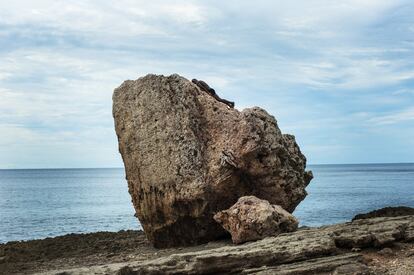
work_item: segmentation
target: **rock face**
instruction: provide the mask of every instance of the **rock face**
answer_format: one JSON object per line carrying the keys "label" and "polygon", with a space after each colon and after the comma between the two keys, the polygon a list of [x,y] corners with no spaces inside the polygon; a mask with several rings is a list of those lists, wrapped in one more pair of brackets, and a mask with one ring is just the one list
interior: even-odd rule
{"label": "rock face", "polygon": [[168,76],[148,75],[134,81],[128,80],[115,90],[113,97],[113,113],[120,152],[124,162],[129,189],[136,212],[149,240],[157,247],[164,247],[195,244],[210,241],[226,234],[225,230],[213,220],[213,214],[232,205],[242,196],[252,195],[278,205],[290,212],[306,197],[305,188],[312,178],[311,172],[305,172],[306,160],[295,141],[294,136],[281,133],[274,118],[264,110],[256,107],[239,111],[219,102],[188,80],[178,75]]}
{"label": "rock face", "polygon": [[241,198],[233,206],[226,210],[221,211],[214,215],[214,219],[222,225],[232,236],[233,243],[238,244],[250,241],[259,240],[267,237],[280,235],[278,234],[297,230],[298,226],[298,222],[295,217],[278,205],[271,205],[268,201],[259,199],[254,196],[246,196]]}

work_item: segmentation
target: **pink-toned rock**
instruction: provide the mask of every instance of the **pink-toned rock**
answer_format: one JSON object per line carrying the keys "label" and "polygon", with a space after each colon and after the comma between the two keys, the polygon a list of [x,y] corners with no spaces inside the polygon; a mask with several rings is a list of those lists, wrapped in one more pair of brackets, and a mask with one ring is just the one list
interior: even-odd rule
{"label": "pink-toned rock", "polygon": [[261,200],[254,196],[243,196],[231,208],[218,212],[213,218],[225,228],[232,236],[233,243],[238,244],[250,241],[259,240],[265,238],[265,237],[276,236],[282,233],[295,231],[298,227],[298,222],[295,217],[278,205],[272,205],[266,200]]}

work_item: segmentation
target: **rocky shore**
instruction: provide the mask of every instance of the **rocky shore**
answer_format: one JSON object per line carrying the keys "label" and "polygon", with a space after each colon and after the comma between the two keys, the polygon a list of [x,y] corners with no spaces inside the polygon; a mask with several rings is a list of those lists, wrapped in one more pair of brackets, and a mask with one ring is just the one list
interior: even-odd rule
{"label": "rocky shore", "polygon": [[315,228],[298,228],[299,221],[292,214],[297,206],[307,195],[306,188],[314,176],[306,167],[306,158],[302,153],[293,135],[282,133],[274,117],[259,107],[248,108],[241,111],[234,109],[234,103],[219,97],[207,83],[197,80],[190,81],[178,75],[164,76],[151,74],[133,81],[128,80],[115,90],[113,98],[113,114],[120,152],[124,162],[129,191],[136,213],[145,232],[123,231],[116,233],[102,232],[87,234],[74,234],[53,238],[23,242],[12,242],[0,245],[0,274],[117,274],[121,275],[142,274],[414,274],[414,212],[408,208],[388,208],[356,216],[351,222]]}
{"label": "rocky shore", "polygon": [[230,273],[245,274],[414,274],[414,216],[400,216],[396,217],[382,217],[357,220],[347,223],[314,228],[300,228],[298,231],[239,245],[232,244],[230,238],[192,247],[185,247],[158,249],[152,247],[141,231],[123,231],[116,233],[101,232],[89,234],[74,234],[53,238],[22,242],[11,242],[0,245],[0,274],[156,274],[198,274],[217,273],[226,274]]}

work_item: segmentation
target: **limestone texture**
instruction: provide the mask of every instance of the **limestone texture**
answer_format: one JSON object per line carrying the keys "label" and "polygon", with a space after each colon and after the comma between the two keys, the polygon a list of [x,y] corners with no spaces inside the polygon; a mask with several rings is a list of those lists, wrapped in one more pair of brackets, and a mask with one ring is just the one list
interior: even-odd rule
{"label": "limestone texture", "polygon": [[133,81],[128,80],[115,90],[113,96],[113,114],[120,152],[123,158],[129,190],[136,213],[149,240],[157,247],[166,247],[197,244],[207,242],[228,234],[213,218],[214,213],[230,207],[242,196],[252,195],[278,205],[290,212],[306,197],[305,188],[312,178],[312,173],[306,171],[306,159],[292,135],[282,134],[274,117],[259,107],[248,108],[241,111],[231,108],[200,89],[192,82],[178,75],[164,76],[151,74]]}
{"label": "limestone texture", "polygon": [[[176,249],[165,249],[173,251],[168,255],[159,257],[154,259],[131,261],[120,263],[107,264],[64,270],[65,274],[77,275],[90,274],[117,274],[127,266],[131,274],[273,274],[296,275],[321,274],[325,275],[340,274],[414,274],[413,256],[414,248],[404,251],[400,250],[393,256],[383,256],[375,252],[386,247],[392,247],[395,251],[400,246],[412,247],[414,232],[414,216],[399,216],[367,219],[316,228],[300,229],[294,232],[281,235],[239,245],[234,245],[230,243],[221,243],[220,247],[203,245],[201,250],[183,252]],[[361,248],[359,253],[352,252],[352,248]],[[57,274],[56,270],[43,273],[46,274]]]}
{"label": "limestone texture", "polygon": [[[132,269],[143,274],[210,274],[214,273],[227,274],[231,273],[260,274],[323,274],[323,272],[331,272],[340,266],[362,262],[361,254],[354,253],[350,250],[355,247],[362,248],[382,248],[397,242],[413,242],[414,216],[402,216],[393,218],[387,217],[362,220],[342,224],[302,230],[236,246],[229,246],[208,250],[172,255],[143,263],[137,263],[136,266],[131,265]],[[255,270],[250,268],[260,268]]]}
{"label": "limestone texture", "polygon": [[214,219],[219,223],[231,234],[233,243],[238,244],[250,241],[260,240],[266,237],[276,236],[282,233],[297,231],[298,225],[298,220],[291,214],[278,205],[271,205],[268,201],[259,199],[254,196],[246,196],[240,198],[233,206],[226,210],[223,210],[214,215]]}

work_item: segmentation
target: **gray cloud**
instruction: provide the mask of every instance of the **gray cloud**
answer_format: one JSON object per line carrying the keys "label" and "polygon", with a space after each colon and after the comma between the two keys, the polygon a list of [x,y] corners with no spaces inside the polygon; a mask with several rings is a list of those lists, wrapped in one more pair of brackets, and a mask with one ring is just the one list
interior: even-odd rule
{"label": "gray cloud", "polygon": [[[361,150],[356,143],[366,144],[373,135],[369,130],[371,124],[382,128],[399,126],[402,132],[410,135],[408,128],[413,123],[411,119],[397,119],[411,114],[410,103],[414,94],[400,91],[412,91],[414,82],[413,57],[413,5],[408,1],[322,1],[150,1],[66,1],[46,0],[29,2],[19,0],[0,4],[0,132],[0,167],[67,166],[120,166],[111,114],[111,91],[126,79],[134,79],[149,72],[162,74],[179,73],[189,78],[196,77],[205,79],[225,97],[235,100],[239,108],[255,105],[263,106],[278,118],[283,130],[294,132],[311,162],[336,162],[334,155],[347,155],[342,162],[359,162],[346,150]],[[408,160],[413,152],[406,151],[399,161]],[[382,143],[389,143],[392,137],[383,136]],[[376,155],[371,161],[380,161]]]}

